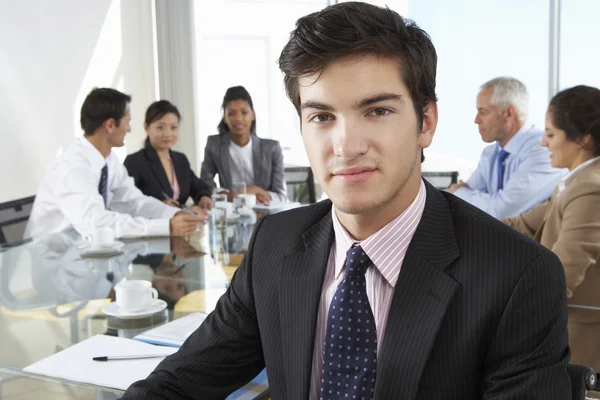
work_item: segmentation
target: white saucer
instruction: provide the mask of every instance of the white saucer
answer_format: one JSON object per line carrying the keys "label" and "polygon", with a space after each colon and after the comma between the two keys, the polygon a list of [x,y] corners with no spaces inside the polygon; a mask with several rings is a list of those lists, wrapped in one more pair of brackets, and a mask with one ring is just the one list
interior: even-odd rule
{"label": "white saucer", "polygon": [[98,255],[111,254],[116,252],[121,249],[124,245],[124,243],[119,241],[115,241],[109,244],[99,246],[95,246],[91,244],[86,243],[82,244],[78,247],[84,255]]}
{"label": "white saucer", "polygon": [[107,315],[123,319],[133,319],[147,317],[164,310],[167,306],[166,302],[160,299],[156,299],[158,300],[154,300],[150,306],[143,310],[135,312],[130,312],[122,311],[116,303],[117,302],[112,302],[102,307],[102,311]]}
{"label": "white saucer", "polygon": [[231,221],[239,219],[241,216],[241,215],[237,213],[234,213],[230,214],[227,218],[227,220],[231,220]]}

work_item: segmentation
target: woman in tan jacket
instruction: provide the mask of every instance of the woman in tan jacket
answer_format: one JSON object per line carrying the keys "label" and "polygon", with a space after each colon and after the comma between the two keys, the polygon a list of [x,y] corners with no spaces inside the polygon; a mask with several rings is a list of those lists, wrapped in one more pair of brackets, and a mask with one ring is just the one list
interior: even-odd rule
{"label": "woman in tan jacket", "polygon": [[590,366],[600,373],[600,141],[600,90],[586,86],[577,86],[558,93],[551,101],[546,114],[546,131],[541,144],[549,149],[552,166],[558,168],[568,168],[569,172],[559,183],[550,199],[526,213],[514,218],[507,218],[502,220],[515,229],[537,241],[557,254],[564,266],[569,300],[569,343],[571,347],[571,362]]}

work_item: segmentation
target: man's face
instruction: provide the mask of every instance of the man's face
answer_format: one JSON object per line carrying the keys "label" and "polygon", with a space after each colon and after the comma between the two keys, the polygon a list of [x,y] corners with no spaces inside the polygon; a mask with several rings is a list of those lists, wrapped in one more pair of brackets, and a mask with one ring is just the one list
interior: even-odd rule
{"label": "man's face", "polygon": [[484,142],[489,143],[502,140],[505,135],[505,120],[502,115],[502,110],[491,104],[492,97],[494,92],[494,88],[487,88],[480,91],[477,97],[476,103],[477,113],[474,122],[478,125],[480,134]]}
{"label": "man's face", "polygon": [[112,147],[121,147],[125,144],[124,140],[127,133],[131,131],[130,124],[131,117],[130,114],[130,106],[131,105],[127,104],[125,113],[123,117],[119,120],[119,127],[114,124],[111,128],[110,133],[108,139]]}
{"label": "man's face", "polygon": [[431,103],[430,110],[435,113],[435,121],[426,115],[423,132],[419,130],[417,117],[407,88],[401,78],[398,64],[390,59],[367,56],[353,56],[334,61],[321,72],[299,79],[301,106],[302,135],[310,163],[316,178],[338,210],[347,214],[365,214],[402,201],[402,190],[409,181],[413,188],[420,184],[420,150],[430,145],[437,120],[437,108],[435,103]]}

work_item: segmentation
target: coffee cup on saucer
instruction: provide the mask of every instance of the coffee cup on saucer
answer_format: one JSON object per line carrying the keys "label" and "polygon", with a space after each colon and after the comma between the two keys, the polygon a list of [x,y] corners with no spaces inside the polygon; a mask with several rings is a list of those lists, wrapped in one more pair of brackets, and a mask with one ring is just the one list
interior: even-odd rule
{"label": "coffee cup on saucer", "polygon": [[232,214],[234,210],[234,204],[229,202],[224,201],[220,201],[213,204],[213,209],[218,209],[223,210],[223,211],[227,217],[228,216]]}
{"label": "coffee cup on saucer", "polygon": [[237,194],[236,198],[239,198],[240,206],[241,207],[249,208],[253,208],[256,204],[256,194],[251,194],[243,193],[238,195]]}
{"label": "coffee cup on saucer", "polygon": [[103,248],[113,246],[115,243],[115,234],[113,229],[109,228],[99,228],[84,236],[84,240],[89,243],[91,248]]}
{"label": "coffee cup on saucer", "polygon": [[137,312],[148,308],[154,301],[158,299],[158,293],[156,289],[152,287],[151,282],[143,280],[130,280],[124,279],[115,286],[116,302],[117,306],[123,311],[128,312]]}

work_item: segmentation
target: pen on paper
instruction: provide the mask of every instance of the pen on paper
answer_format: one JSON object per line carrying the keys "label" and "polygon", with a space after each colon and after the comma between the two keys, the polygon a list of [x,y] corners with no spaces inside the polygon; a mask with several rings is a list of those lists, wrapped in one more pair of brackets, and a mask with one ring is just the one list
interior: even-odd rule
{"label": "pen on paper", "polygon": [[116,356],[105,356],[93,357],[93,361],[102,361],[123,360],[131,360],[138,359],[153,358],[166,357],[169,355],[163,354],[157,354],[153,355],[138,355]]}

